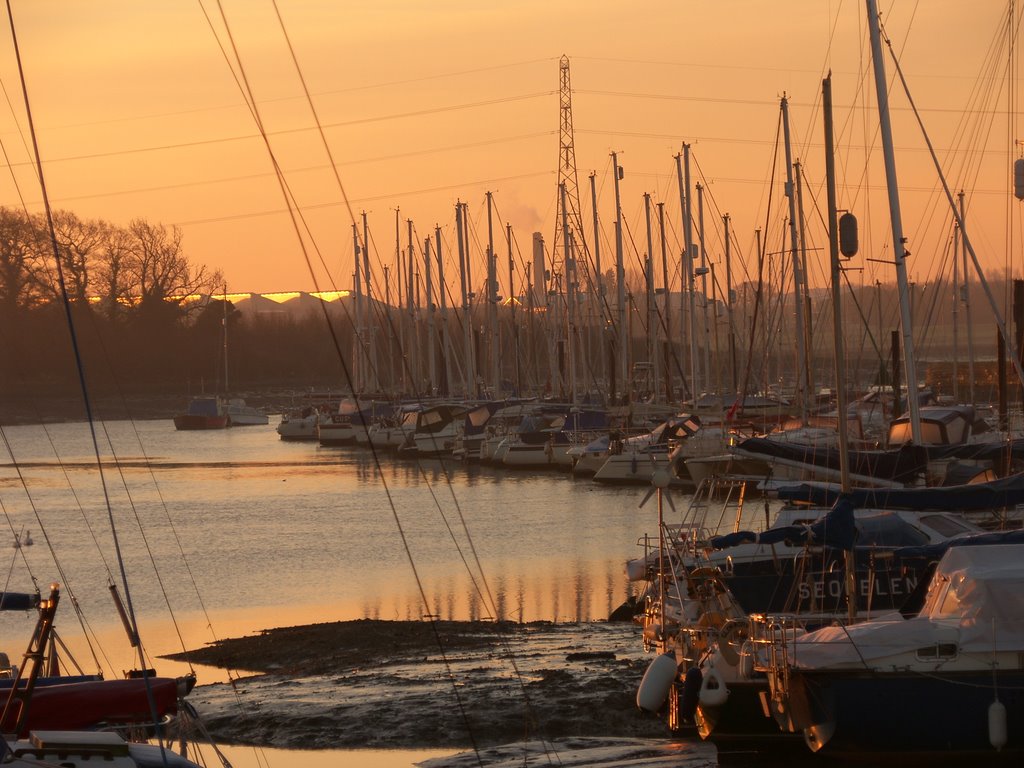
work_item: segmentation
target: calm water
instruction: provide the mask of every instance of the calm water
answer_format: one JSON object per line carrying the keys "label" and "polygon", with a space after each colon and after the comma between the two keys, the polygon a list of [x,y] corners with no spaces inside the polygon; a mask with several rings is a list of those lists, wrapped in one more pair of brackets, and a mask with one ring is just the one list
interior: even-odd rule
{"label": "calm water", "polygon": [[[8,545],[7,589],[26,590],[58,580],[71,588],[104,649],[97,664],[114,676],[133,663],[106,587],[120,580],[105,495],[109,498],[144,644],[152,656],[270,627],[354,618],[417,619],[428,613],[455,619],[495,616],[520,620],[586,621],[602,619],[628,595],[622,562],[637,553],[636,540],[657,530],[655,503],[637,508],[645,489],[603,487],[564,475],[505,471],[437,461],[415,462],[382,455],[379,471],[368,451],[280,442],[272,426],[178,433],[169,421],[109,422],[97,428],[105,469],[97,471],[88,427],[82,423],[4,428],[9,454],[0,458],[0,499],[12,529],[30,531],[35,544],[18,550]],[[96,669],[65,591],[56,626],[87,672]],[[0,649],[20,658],[35,618],[30,615],[0,615]],[[399,766],[433,753],[359,753],[359,765]],[[322,764],[272,753],[271,765]],[[232,751],[235,766],[258,765],[245,749]],[[200,684],[224,678],[219,670],[200,670]],[[163,673],[178,672],[164,660],[156,662]]]}

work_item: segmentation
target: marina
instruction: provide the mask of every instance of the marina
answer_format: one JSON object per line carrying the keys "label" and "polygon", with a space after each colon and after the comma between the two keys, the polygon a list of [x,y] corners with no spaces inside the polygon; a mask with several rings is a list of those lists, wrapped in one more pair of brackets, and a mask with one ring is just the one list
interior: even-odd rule
{"label": "marina", "polygon": [[[957,9],[804,7],[783,25],[764,11],[738,14],[701,1],[686,9],[508,8],[253,6],[249,14],[199,2],[200,20],[169,3],[140,12],[121,0],[108,0],[95,17],[7,5],[11,38],[0,44],[0,71],[17,72],[21,101],[8,99],[5,193],[0,222],[0,504],[10,560],[0,598],[0,761],[17,768],[359,765],[432,768],[568,765],[620,768],[812,765],[1018,764],[1024,751],[1024,280],[1019,275],[1024,143],[1016,136],[1018,7],[976,7],[957,31]],[[770,29],[793,35],[781,67],[764,55]],[[657,61],[656,41],[674,57],[710,54],[712,63]],[[956,29],[958,45],[942,46],[924,30]],[[268,288],[289,272],[300,290]],[[551,54],[553,44],[574,41],[578,52]]]}

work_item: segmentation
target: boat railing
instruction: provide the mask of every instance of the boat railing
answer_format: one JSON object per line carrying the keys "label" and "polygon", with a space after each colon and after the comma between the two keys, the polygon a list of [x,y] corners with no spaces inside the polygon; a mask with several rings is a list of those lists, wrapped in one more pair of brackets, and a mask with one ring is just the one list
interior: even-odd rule
{"label": "boat railing", "polygon": [[752,666],[754,671],[766,675],[769,685],[769,711],[783,730],[791,732],[799,730],[791,714],[793,687],[792,671],[795,658],[795,641],[804,634],[808,621],[821,620],[825,617],[789,614],[751,614],[748,618],[748,636],[751,646]]}

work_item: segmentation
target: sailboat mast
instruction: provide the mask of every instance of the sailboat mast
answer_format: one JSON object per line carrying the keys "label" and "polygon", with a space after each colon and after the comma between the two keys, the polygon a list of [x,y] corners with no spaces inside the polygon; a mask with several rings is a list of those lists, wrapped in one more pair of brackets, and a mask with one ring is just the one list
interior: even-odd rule
{"label": "sailboat mast", "polygon": [[514,287],[514,262],[512,248],[512,224],[506,223],[506,239],[508,258],[508,272],[509,276],[508,291],[508,300],[510,311],[510,323],[514,349],[513,362],[515,386],[517,397],[521,390],[520,342],[516,314],[516,295]]}
{"label": "sailboat mast", "polygon": [[227,300],[227,287],[225,283],[223,291],[223,316],[222,320],[223,328],[223,346],[224,368],[224,390],[226,396],[229,393],[228,356],[228,323]]}
{"label": "sailboat mast", "polygon": [[368,237],[368,225],[367,214],[364,210],[362,214],[363,234],[362,242],[363,246],[362,250],[366,299],[363,305],[362,327],[367,336],[366,341],[367,371],[366,385],[374,392],[379,391],[379,381],[376,352],[376,347],[374,339],[374,330],[369,317],[371,312],[372,296],[371,274],[369,258]]}
{"label": "sailboat mast", "polygon": [[438,393],[444,396],[449,396],[450,374],[449,338],[446,287],[444,275],[443,255],[441,237],[441,228],[435,224],[435,240],[438,276],[438,289],[440,301],[441,347],[441,379]]}
{"label": "sailboat mast", "polygon": [[577,295],[578,281],[575,250],[575,234],[570,230],[565,253],[566,297],[568,305],[567,318],[567,333],[566,352],[568,359],[568,376],[570,396],[570,402],[575,406],[578,402],[578,394],[576,360],[577,353],[576,334],[577,322],[576,313],[578,309],[577,302]]}
{"label": "sailboat mast", "polygon": [[806,386],[807,376],[807,361],[805,343],[802,266],[798,246],[796,199],[792,155],[791,138],[788,110],[788,98],[784,95],[781,100],[781,107],[783,122],[787,180],[784,192],[788,200],[789,216],[790,245],[793,277],[797,366],[797,394],[802,422],[806,425],[808,421],[809,405],[809,393]]}
{"label": "sailboat mast", "polygon": [[967,249],[963,247],[962,228],[960,222],[964,222],[966,217],[964,192],[961,190],[958,194],[958,204],[960,212],[960,221],[956,229],[958,241],[961,245],[961,252],[963,260],[963,298],[965,313],[967,344],[968,370],[968,403],[972,404],[976,402],[974,388],[974,360],[973,327],[970,294],[970,282],[967,269],[967,262],[968,256]]}
{"label": "sailboat mast", "polygon": [[361,325],[362,315],[361,311],[362,301],[360,249],[357,223],[353,222],[352,229],[354,256],[354,322],[353,359],[352,363],[353,371],[353,381],[356,391],[351,394],[356,395],[363,390],[364,365],[362,351],[362,337],[363,333]]}
{"label": "sailboat mast", "polygon": [[681,326],[683,333],[689,339],[689,363],[692,393],[695,401],[701,390],[696,373],[698,353],[694,319],[695,313],[694,277],[693,273],[692,210],[690,191],[689,144],[683,143],[683,153],[675,155],[681,207],[684,247],[681,272],[683,283],[680,302]]}
{"label": "sailboat mast", "polygon": [[658,394],[660,380],[659,361],[657,353],[658,346],[657,311],[655,300],[655,284],[653,250],[653,240],[651,216],[651,195],[645,192],[644,197],[647,251],[644,263],[647,312],[647,347],[648,361],[652,364],[653,378],[651,391],[654,396]]}
{"label": "sailboat mast", "polygon": [[[400,208],[395,208],[395,240],[398,290],[397,299],[397,316],[399,327],[399,338],[401,381],[401,390],[404,394],[409,392],[409,384],[407,366],[405,359],[405,352],[408,348],[406,333],[405,311],[403,287],[406,283],[404,261],[401,244]],[[394,359],[392,354],[392,364]]]}
{"label": "sailboat mast", "polygon": [[711,378],[710,343],[710,330],[707,279],[708,272],[705,235],[703,195],[704,189],[702,184],[698,183],[696,187],[698,207],[698,237],[699,241],[701,289],[703,308],[702,316],[703,324],[702,336],[703,348],[703,375],[702,380],[706,387],[710,386]]}
{"label": "sailboat mast", "polygon": [[629,394],[628,374],[629,366],[629,338],[627,326],[627,316],[624,257],[620,188],[619,182],[623,176],[623,172],[617,161],[617,152],[611,153],[613,165],[615,206],[616,277],[617,283],[618,319],[617,335],[619,342],[619,378],[621,382],[622,394],[628,398]]}
{"label": "sailboat mast", "polygon": [[908,254],[902,223],[887,87],[876,0],[866,0],[879,119],[880,136],[882,143],[891,221],[893,250],[898,290],[904,365],[906,373],[912,439],[915,444],[921,444],[920,404],[917,394],[917,371],[910,312],[908,279],[906,261]]}
{"label": "sailboat mast", "polygon": [[427,339],[426,350],[428,357],[429,385],[431,389],[430,395],[435,395],[437,376],[437,359],[436,340],[435,305],[433,301],[431,238],[427,236],[424,240],[424,262],[425,296],[427,324]]}
{"label": "sailboat mast", "polygon": [[[598,345],[597,364],[597,379],[602,382],[606,381],[605,370],[604,339],[603,330],[605,313],[604,308],[605,290],[601,268],[600,247],[600,233],[596,186],[596,174],[592,172],[589,176],[592,202],[594,236],[593,245],[594,268],[596,285],[591,302],[593,309],[593,318],[596,325],[596,332]],[[609,391],[606,395],[610,396],[614,393]],[[593,365],[593,359],[589,362]]]}
{"label": "sailboat mast", "polygon": [[841,287],[841,267],[839,259],[839,241],[837,215],[837,197],[835,172],[831,74],[823,80],[822,91],[824,120],[825,158],[826,170],[830,260],[831,272],[831,288],[833,307],[833,331],[834,357],[839,439],[841,487],[844,494],[850,490],[849,443],[847,416],[847,399],[845,383],[845,347],[842,332]]}
{"label": "sailboat mast", "polygon": [[952,395],[954,403],[960,403],[958,382],[959,374],[959,314],[960,292],[959,267],[960,257],[959,227],[954,224],[953,247],[952,304],[952,358],[953,362],[952,383]]}
{"label": "sailboat mast", "polygon": [[[662,273],[663,280],[662,285],[664,299],[661,321],[664,325],[665,332],[664,355],[664,365],[665,402],[669,404],[672,400],[672,375],[670,350],[672,345],[670,295],[670,280],[667,265],[667,246],[665,232],[664,202],[657,202]],[[656,346],[655,358],[662,358],[662,347]]]}
{"label": "sailboat mast", "polygon": [[493,393],[494,397],[498,397],[500,392],[500,376],[499,335],[497,305],[498,287],[493,231],[493,205],[492,194],[489,190],[486,194],[488,231],[487,264],[488,275],[487,282],[488,297],[489,327],[491,335],[491,353]]}
{"label": "sailboat mast", "polygon": [[800,250],[800,258],[802,269],[802,285],[804,317],[804,347],[806,356],[804,369],[805,375],[805,390],[808,394],[808,404],[813,403],[814,393],[812,366],[813,355],[812,330],[813,315],[812,310],[809,283],[809,274],[807,254],[807,243],[802,191],[802,165],[798,160],[794,165],[795,176]]}
{"label": "sailboat mast", "polygon": [[[833,304],[833,331],[835,371],[837,398],[841,491],[847,494],[851,489],[845,377],[845,353],[842,332],[841,290],[841,268],[839,258],[839,242],[834,152],[831,77],[831,72],[823,81],[822,90],[824,121],[825,158],[826,170],[831,288]],[[852,545],[844,554],[844,578],[849,620],[854,622],[857,612],[856,566]]]}
{"label": "sailboat mast", "polygon": [[407,273],[408,285],[407,296],[410,330],[413,340],[410,359],[412,394],[419,395],[421,384],[419,329],[417,322],[416,289],[418,272],[415,268],[415,258],[413,238],[413,220],[407,219]]}
{"label": "sailboat mast", "polygon": [[472,349],[472,322],[469,310],[466,269],[466,254],[462,215],[462,201],[457,201],[455,211],[456,219],[457,243],[460,271],[460,281],[464,352],[465,364],[464,389],[465,397],[470,398],[474,393],[473,383],[475,379]]}
{"label": "sailboat mast", "polygon": [[733,290],[732,285],[730,215],[727,213],[723,215],[723,224],[725,248],[726,288],[725,304],[726,304],[729,334],[728,339],[728,344],[730,360],[730,378],[731,390],[732,394],[738,394],[738,383],[737,360],[733,306]]}

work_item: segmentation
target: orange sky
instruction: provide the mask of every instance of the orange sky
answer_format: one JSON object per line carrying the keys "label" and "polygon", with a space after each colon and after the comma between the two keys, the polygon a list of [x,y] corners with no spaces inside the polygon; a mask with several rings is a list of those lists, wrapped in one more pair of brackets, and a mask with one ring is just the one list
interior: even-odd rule
{"label": "orange sky", "polygon": [[[720,214],[729,211],[742,254],[752,266],[754,228],[765,226],[770,250],[780,249],[785,206],[780,184],[769,188],[781,94],[789,94],[796,157],[806,165],[805,205],[811,248],[827,248],[813,199],[824,205],[820,80],[833,69],[840,165],[840,204],[860,217],[862,250],[853,280],[891,280],[892,269],[864,258],[887,258],[889,236],[865,32],[864,2],[691,0],[684,2],[518,2],[278,0],[278,7],[312,96],[353,212],[369,214],[375,266],[393,263],[395,208],[414,223],[419,246],[438,224],[454,260],[454,201],[468,201],[475,241],[486,240],[485,191],[494,191],[497,250],[504,257],[503,225],[511,222],[523,261],[529,260],[531,231],[553,241],[558,157],[558,59],[571,57],[577,159],[587,241],[592,241],[588,175],[596,172],[602,228],[602,261],[610,264],[613,210],[609,152],[621,153],[623,214],[637,251],[646,251],[643,193],[666,203],[670,254],[678,254],[681,228],[673,157],[687,140],[706,186],[705,211],[709,257],[722,261]],[[52,205],[124,225],[134,217],[181,227],[189,258],[224,271],[230,291],[267,292],[351,287],[351,222],[305,99],[271,1],[223,0],[223,8],[276,155],[314,236],[306,241],[316,270],[310,275],[267,152],[218,45],[229,46],[215,3],[176,0],[14,1],[14,13]],[[952,185],[968,191],[972,237],[989,270],[1006,264],[1007,218],[1019,219],[1017,203],[1007,198],[1016,126],[1007,128],[1006,61],[1004,34],[1006,8],[997,0],[882,3],[883,13],[935,145],[946,160]],[[949,232],[949,215],[935,195],[936,179],[901,94],[894,95],[894,121],[912,280],[934,281]],[[0,69],[9,102],[0,121],[4,150],[13,167],[0,183],[2,204],[40,210],[40,197],[28,160],[24,113],[9,34],[0,43]],[[864,146],[876,147],[865,165]]]}

